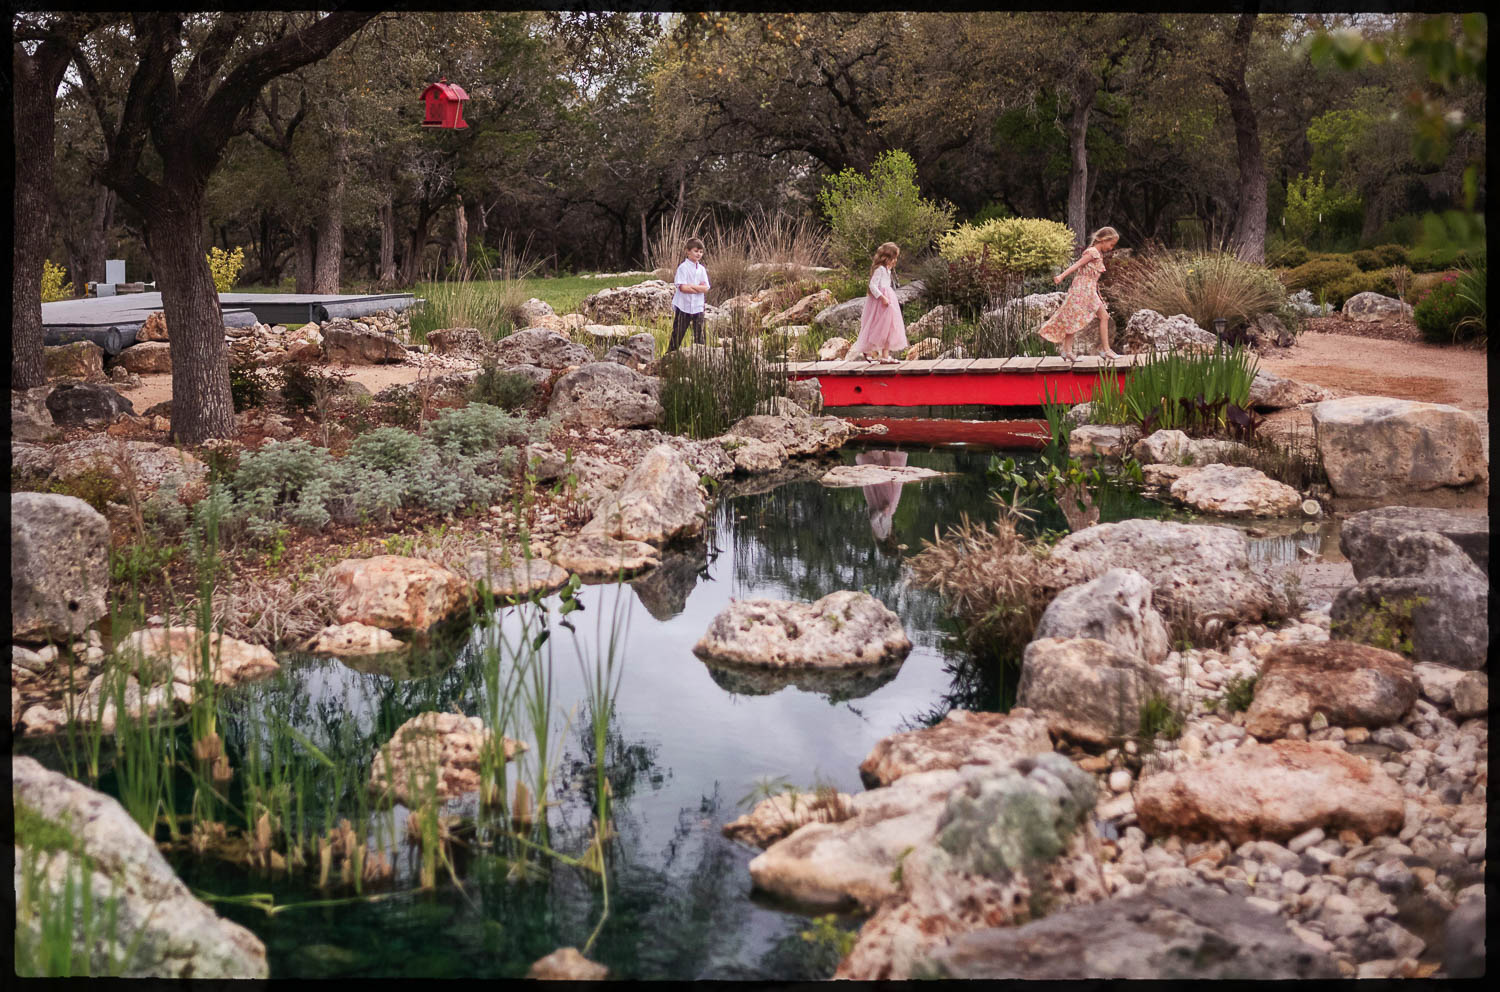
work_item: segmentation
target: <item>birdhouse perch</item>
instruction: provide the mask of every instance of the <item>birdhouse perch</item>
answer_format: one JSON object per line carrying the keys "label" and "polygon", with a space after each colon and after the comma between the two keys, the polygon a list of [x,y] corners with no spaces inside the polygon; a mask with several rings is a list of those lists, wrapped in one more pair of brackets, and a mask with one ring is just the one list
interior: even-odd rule
{"label": "birdhouse perch", "polygon": [[468,127],[462,116],[462,105],[469,97],[462,87],[447,82],[446,77],[440,77],[439,82],[429,85],[422,95],[425,106],[425,117],[422,126],[455,129],[463,129]]}

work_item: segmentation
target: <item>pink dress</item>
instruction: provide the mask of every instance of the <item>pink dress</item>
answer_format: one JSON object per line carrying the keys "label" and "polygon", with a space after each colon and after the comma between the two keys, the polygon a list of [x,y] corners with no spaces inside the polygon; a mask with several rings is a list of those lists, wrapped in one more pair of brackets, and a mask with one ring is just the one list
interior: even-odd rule
{"label": "pink dress", "polygon": [[1061,308],[1037,330],[1042,338],[1055,343],[1061,343],[1066,336],[1075,334],[1098,319],[1098,309],[1104,305],[1098,291],[1098,279],[1105,270],[1101,253],[1092,246],[1084,250],[1082,264],[1074,271],[1071,284]]}
{"label": "pink dress", "polygon": [[[849,355],[868,354],[882,350],[899,350],[908,347],[901,310],[891,285],[891,272],[886,266],[877,266],[871,276],[862,314],[859,337],[849,351]],[[881,298],[889,300],[889,307],[881,303]]]}
{"label": "pink dress", "polygon": [[[901,496],[903,484],[900,480],[872,484],[861,487],[867,502],[869,519],[876,539],[885,540],[890,536],[894,513]],[[906,466],[908,457],[908,452],[892,450],[873,450],[859,453],[855,459],[855,464],[869,464],[889,466]]]}

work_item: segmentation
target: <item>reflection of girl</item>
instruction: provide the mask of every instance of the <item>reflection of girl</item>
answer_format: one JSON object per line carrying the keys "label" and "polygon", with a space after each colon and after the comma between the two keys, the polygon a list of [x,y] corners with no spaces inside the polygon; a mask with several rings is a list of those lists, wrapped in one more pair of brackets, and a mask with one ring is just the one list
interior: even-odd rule
{"label": "reflection of girl", "polygon": [[[867,485],[861,487],[867,501],[870,523],[877,540],[883,541],[890,537],[894,512],[900,499],[903,483],[897,480]],[[890,450],[868,450],[856,455],[855,463],[899,467],[906,467],[908,455],[906,451]]]}

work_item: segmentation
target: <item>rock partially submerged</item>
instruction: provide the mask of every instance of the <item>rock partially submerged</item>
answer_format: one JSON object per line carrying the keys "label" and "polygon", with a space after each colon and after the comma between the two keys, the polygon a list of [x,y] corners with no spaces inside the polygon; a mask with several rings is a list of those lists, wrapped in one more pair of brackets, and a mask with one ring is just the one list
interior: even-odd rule
{"label": "rock partially submerged", "polygon": [[609,968],[587,959],[575,947],[563,947],[531,964],[525,978],[537,980],[600,981],[609,978]]}
{"label": "rock partially submerged", "polygon": [[433,562],[403,556],[383,555],[365,559],[346,559],[331,570],[335,618],[338,623],[358,622],[390,630],[425,630],[466,606],[472,597],[472,585],[459,575]]}
{"label": "rock partially submerged", "polygon": [[525,743],[505,738],[497,745],[479,717],[428,711],[408,720],[373,757],[369,787],[371,795],[382,801],[396,800],[414,810],[430,800],[441,802],[479,790],[482,753],[486,747],[493,748],[497,759],[503,751],[505,761],[512,760],[518,751],[527,749]]}
{"label": "rock partially submerged", "polygon": [[838,591],[809,604],[767,599],[753,599],[734,602],[714,618],[704,635],[693,648],[697,656],[735,664],[776,668],[835,668],[876,665],[894,658],[904,658],[912,644],[902,629],[899,617],[867,592]]}
{"label": "rock partially submerged", "polygon": [[550,593],[566,585],[570,577],[568,571],[551,562],[536,558],[527,558],[518,551],[505,548],[491,548],[471,553],[464,568],[468,577],[477,582],[484,582],[492,595],[499,597],[525,597],[537,593]]}
{"label": "rock partially submerged", "polygon": [[1201,512],[1229,516],[1245,516],[1258,518],[1297,516],[1301,513],[1302,496],[1296,489],[1272,479],[1253,467],[1210,464],[1184,474],[1171,484],[1169,491],[1173,498]]}
{"label": "rock partially submerged", "polygon": [[725,824],[720,831],[728,838],[757,847],[764,848],[808,823],[836,823],[848,818],[853,813],[852,796],[829,789],[812,792],[786,792],[772,796],[758,803],[751,812]]}
{"label": "rock partially submerged", "polygon": [[621,574],[629,575],[660,565],[660,552],[647,542],[632,540],[620,540],[600,534],[580,534],[564,541],[552,554],[552,561],[560,567],[587,579],[611,579]]}
{"label": "rock partially submerged", "polygon": [[602,500],[594,516],[582,529],[582,535],[641,541],[660,545],[681,537],[690,536],[702,530],[707,509],[696,473],[689,469],[680,454],[671,445],[661,444],[651,449],[616,491]]}
{"label": "rock partially submerged", "polygon": [[338,657],[368,657],[404,650],[408,645],[384,629],[357,622],[326,626],[306,644],[307,650],[314,653],[332,655]]}
{"label": "rock partially submerged", "polygon": [[[92,946],[74,948],[88,958],[90,974],[110,974],[110,954],[124,952],[123,978],[268,978],[264,945],[247,928],[221,918],[193,896],[173,872],[151,838],[146,835],[117,801],[47,769],[30,757],[12,757],[13,799],[77,839],[91,866],[82,875],[98,906],[117,899],[115,944],[96,938]],[[66,852],[43,852],[42,885],[61,899],[66,874],[78,871]],[[40,923],[34,916],[17,916],[17,931],[38,934]],[[21,848],[16,849],[17,885],[21,884]]]}
{"label": "rock partially submerged", "polygon": [[906,483],[939,477],[949,474],[917,466],[890,466],[874,464],[837,465],[828,471],[819,481],[821,485],[832,488],[843,487],[858,487],[893,482]]}
{"label": "rock partially submerged", "polygon": [[789,457],[824,454],[838,449],[858,432],[852,425],[838,417],[788,417],[768,415],[751,415],[743,418],[732,425],[726,435],[778,443]]}
{"label": "rock partially submerged", "polygon": [[952,710],[936,726],[887,736],[879,741],[860,765],[860,777],[868,789],[889,785],[906,775],[943,769],[956,769],[964,765],[1007,765],[1020,758],[1050,752],[1052,747],[1046,724],[1035,712],[1019,706],[1006,713],[987,713]]}

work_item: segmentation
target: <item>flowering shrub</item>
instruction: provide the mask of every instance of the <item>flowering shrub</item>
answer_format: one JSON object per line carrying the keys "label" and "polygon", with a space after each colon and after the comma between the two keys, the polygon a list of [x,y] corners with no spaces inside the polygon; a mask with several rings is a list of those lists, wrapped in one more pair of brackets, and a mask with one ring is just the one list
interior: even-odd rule
{"label": "flowering shrub", "polygon": [[244,249],[237,246],[231,254],[215,246],[210,248],[207,257],[216,291],[220,293],[228,292],[237,280],[244,265]]}
{"label": "flowering shrub", "polygon": [[44,260],[40,294],[42,303],[53,302],[73,297],[73,286],[71,282],[63,283],[65,272],[63,267],[55,264],[49,260]]}
{"label": "flowering shrub", "polygon": [[1073,258],[1073,233],[1065,224],[1038,218],[998,218],[979,225],[965,224],[939,238],[939,253],[950,261],[978,255],[987,247],[990,255],[1000,266],[1019,273],[1035,273],[1067,265]]}

